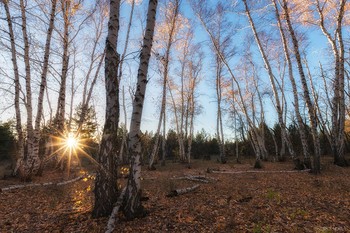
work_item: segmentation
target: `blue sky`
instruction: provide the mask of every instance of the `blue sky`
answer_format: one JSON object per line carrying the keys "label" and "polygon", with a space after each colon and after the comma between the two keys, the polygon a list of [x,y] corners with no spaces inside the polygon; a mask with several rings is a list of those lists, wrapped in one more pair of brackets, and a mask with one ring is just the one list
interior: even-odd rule
{"label": "blue sky", "polygon": [[[216,130],[216,105],[214,76],[211,53],[208,47],[209,42],[207,34],[203,30],[201,26],[197,23],[195,34],[195,41],[203,43],[203,49],[207,55],[204,61],[203,80],[200,84],[199,91],[200,103],[203,107],[202,114],[196,117],[195,122],[195,131],[199,131],[203,128],[209,133],[214,134]],[[161,90],[159,83],[159,76],[154,67],[150,67],[149,74],[150,80],[147,87],[146,100],[144,107],[142,126],[142,130],[155,131],[158,123]],[[306,51],[310,67],[312,72],[317,73],[319,60],[326,64],[328,59],[332,57],[328,51],[328,43],[318,27],[306,27],[302,28],[308,37],[308,45]],[[236,66],[246,45],[246,34],[251,35],[251,30],[244,15],[237,12],[232,12],[228,15],[233,23],[239,23],[240,29],[236,31],[232,32],[233,42],[237,47],[237,55],[231,62],[232,67]],[[139,49],[141,38],[142,24],[140,19],[145,17],[145,11],[148,1],[143,1],[142,5],[136,7],[131,38],[129,48],[129,53],[135,52]],[[128,98],[127,103],[128,118],[130,117],[131,107],[131,100],[129,93],[129,87],[134,88],[135,79],[137,74],[138,56],[129,55],[125,67],[125,77],[121,85],[125,86]],[[96,107],[98,119],[101,127],[103,126],[104,114],[104,96],[103,75],[102,75],[94,94],[93,103]],[[3,97],[0,101],[2,105],[0,120],[3,121],[14,117],[14,113],[11,109],[12,98],[10,94],[2,91]],[[259,73],[262,83],[269,88],[269,82],[266,76],[266,72],[263,67],[260,54],[257,51],[254,41],[252,48],[254,55],[254,60],[259,66]],[[122,18],[121,23],[122,29],[120,32],[120,48],[119,52],[122,52],[125,34],[125,27],[130,9],[130,7],[124,3],[121,13]],[[266,97],[265,101],[266,119],[271,126],[276,121],[276,114],[271,101]],[[188,4],[188,1],[183,0],[181,9],[183,14],[187,17],[195,21],[196,19]],[[229,126],[232,120],[227,114],[225,117],[226,126],[225,128],[226,138],[232,138],[233,134],[232,130]],[[4,64],[10,60],[4,56],[0,58],[0,62]],[[167,128],[176,129],[171,123],[169,118]],[[260,28],[269,27],[274,27],[271,25],[265,25],[263,21]],[[121,122],[125,121],[121,111]],[[292,106],[290,103],[288,109],[292,112]],[[212,5],[217,1],[210,1]],[[158,10],[158,17],[162,12]],[[54,105],[56,100],[52,100]]]}

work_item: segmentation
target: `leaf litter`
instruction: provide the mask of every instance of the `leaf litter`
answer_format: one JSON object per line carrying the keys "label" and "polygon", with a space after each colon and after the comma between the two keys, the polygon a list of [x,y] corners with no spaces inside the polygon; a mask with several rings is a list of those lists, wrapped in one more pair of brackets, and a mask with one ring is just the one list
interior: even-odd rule
{"label": "leaf litter", "polygon": [[[215,162],[195,160],[190,170],[184,164],[174,163],[169,163],[164,167],[159,167],[154,171],[142,170],[142,177],[143,194],[146,198],[143,204],[150,213],[144,218],[126,221],[119,212],[118,221],[114,232],[350,232],[350,168],[342,168],[332,165],[330,160],[323,161],[325,165],[321,175],[316,176],[308,173],[291,173],[292,167],[291,163],[265,163],[263,170],[256,170],[252,169],[253,160],[242,164],[230,164],[221,165]],[[0,232],[105,232],[108,218],[92,219],[91,214],[94,198],[93,190],[94,182],[94,176],[90,176],[62,185],[32,186],[0,192]],[[57,183],[62,182],[63,173],[56,171],[47,171],[43,177],[35,177],[34,183],[41,183],[50,182]],[[191,192],[169,198],[167,195],[173,190],[185,189],[200,184],[200,186]],[[0,180],[0,188],[21,184],[17,179],[11,178],[7,180]],[[207,173],[208,169],[215,167],[215,171],[227,171],[224,173]],[[78,177],[82,174],[78,172],[71,174],[71,179]],[[186,179],[182,177],[198,177],[194,179]],[[195,179],[207,180],[209,182],[201,182]],[[125,184],[125,180],[121,179],[121,185]]]}

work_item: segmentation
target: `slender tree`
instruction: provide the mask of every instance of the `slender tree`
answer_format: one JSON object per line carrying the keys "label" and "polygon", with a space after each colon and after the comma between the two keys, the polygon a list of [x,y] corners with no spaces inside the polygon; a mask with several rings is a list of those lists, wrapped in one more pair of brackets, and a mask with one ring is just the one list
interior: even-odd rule
{"label": "slender tree", "polygon": [[94,217],[107,216],[112,212],[113,206],[117,199],[117,169],[115,161],[117,157],[117,135],[119,119],[119,90],[118,73],[119,55],[117,51],[117,47],[119,31],[119,20],[120,0],[110,0],[110,7],[108,27],[108,32],[106,42],[105,69],[106,106],[105,121],[102,138],[100,144],[98,161],[99,161],[100,166],[97,172],[95,184],[95,201],[94,208],[92,213]]}
{"label": "slender tree", "polygon": [[148,66],[151,54],[154,30],[156,18],[156,14],[158,2],[157,0],[150,0],[149,2],[145,35],[143,40],[143,44],[140,56],[140,62],[138,72],[135,96],[133,102],[133,109],[131,118],[128,148],[129,150],[131,164],[129,176],[126,189],[123,207],[123,211],[127,219],[132,219],[139,216],[143,216],[145,213],[144,209],[141,203],[141,165],[140,161],[141,153],[141,136],[140,127],[146,88],[147,80]]}
{"label": "slender tree", "polygon": [[[317,0],[316,5],[317,11],[319,15],[319,25],[323,33],[326,37],[331,47],[334,57],[334,67],[333,96],[331,108],[332,112],[332,126],[331,135],[332,133],[331,142],[332,152],[334,159],[334,163],[340,166],[344,166],[348,165],[344,157],[344,137],[345,115],[345,69],[344,71],[345,63],[345,48],[343,38],[343,30],[342,30],[347,0],[333,1],[323,3]],[[335,17],[335,22],[334,35],[332,36],[327,27],[326,17],[325,15],[330,7],[339,7],[339,9],[336,9],[337,13]]]}
{"label": "slender tree", "polygon": [[320,144],[318,132],[317,127],[317,118],[315,114],[315,109],[312,99],[311,101],[310,93],[304,70],[304,67],[302,62],[301,57],[298,38],[297,37],[293,26],[290,17],[289,9],[287,1],[283,0],[283,9],[288,30],[290,36],[292,41],[294,54],[297,64],[299,74],[302,86],[303,93],[303,97],[307,107],[308,115],[311,126],[311,131],[313,139],[314,148],[313,163],[313,173],[320,173]]}
{"label": "slender tree", "polygon": [[19,167],[22,166],[24,158],[24,137],[23,133],[21,116],[20,107],[20,78],[18,65],[17,58],[17,51],[15,41],[15,37],[13,28],[11,15],[9,7],[9,2],[8,0],[4,0],[3,2],[6,14],[7,24],[8,22],[9,33],[11,45],[11,58],[13,67],[14,75],[15,94],[14,99],[16,119],[16,129],[18,137],[17,147],[16,166],[14,172],[16,174],[18,170]]}
{"label": "slender tree", "polygon": [[158,125],[154,147],[152,153],[150,157],[149,165],[149,169],[154,169],[154,159],[158,150],[158,145],[159,141],[160,129],[163,122],[162,154],[162,163],[166,162],[165,161],[165,157],[166,149],[165,151],[166,133],[166,109],[167,85],[169,73],[169,66],[172,46],[173,46],[176,36],[178,26],[177,21],[180,9],[181,0],[171,0],[168,4],[168,8],[166,9],[165,18],[164,22],[159,26],[159,32],[165,31],[158,36],[164,39],[164,55],[158,55],[161,62],[162,68],[163,83],[162,88],[162,93],[161,110]]}
{"label": "slender tree", "polygon": [[276,17],[277,21],[277,25],[280,33],[283,46],[283,49],[288,68],[288,75],[290,82],[292,86],[294,103],[293,102],[295,112],[296,120],[297,118],[298,128],[303,149],[304,159],[306,163],[310,158],[310,155],[309,148],[306,135],[304,124],[299,108],[299,99],[297,86],[296,81],[294,77],[293,66],[291,58],[290,50],[288,46],[288,43],[285,30],[282,25],[282,22],[278,6],[275,0],[273,0],[273,5],[274,3]]}
{"label": "slender tree", "polygon": [[[276,110],[278,115],[278,121],[281,127],[281,137],[287,144],[290,153],[293,158],[295,155],[292,145],[287,133],[285,123],[283,119],[283,111],[282,107],[281,100],[276,83],[276,78],[273,72],[273,70],[270,62],[268,58],[265,50],[262,44],[260,37],[258,33],[248,5],[246,0],[243,0],[243,1],[245,8],[245,12],[249,21],[254,37],[258,46],[259,50],[264,62],[265,68],[267,70],[270,82],[274,97]],[[281,153],[283,157],[284,151],[282,149]]]}

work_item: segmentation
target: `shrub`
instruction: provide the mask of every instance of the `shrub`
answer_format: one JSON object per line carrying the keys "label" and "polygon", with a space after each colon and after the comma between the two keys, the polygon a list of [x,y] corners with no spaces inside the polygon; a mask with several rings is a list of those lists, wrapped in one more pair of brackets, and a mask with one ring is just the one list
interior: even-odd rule
{"label": "shrub", "polygon": [[12,160],[10,159],[14,158],[15,148],[15,144],[16,142],[15,137],[13,131],[13,126],[12,128],[13,123],[9,121],[10,122],[0,123],[0,161],[8,160]]}

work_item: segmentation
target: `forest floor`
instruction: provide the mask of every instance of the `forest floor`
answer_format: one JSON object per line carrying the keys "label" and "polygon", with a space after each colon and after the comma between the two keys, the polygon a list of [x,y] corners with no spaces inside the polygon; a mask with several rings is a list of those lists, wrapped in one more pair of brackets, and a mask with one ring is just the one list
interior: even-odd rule
{"label": "forest floor", "polygon": [[[165,167],[158,167],[154,172],[143,169],[142,174],[143,195],[150,198],[143,203],[149,214],[144,218],[131,221],[126,221],[120,212],[119,221],[114,232],[350,232],[350,168],[342,168],[333,165],[329,159],[324,158],[321,175],[313,175],[306,172],[292,172],[293,166],[290,162],[278,163],[265,162],[263,169],[253,170],[253,160],[244,160],[242,164],[236,164],[232,162],[222,165],[212,161],[194,160],[190,170],[183,164],[169,162]],[[54,185],[30,187],[0,191],[0,232],[104,232],[108,219],[104,218],[96,219],[92,218],[94,176],[90,175],[75,182],[60,186]],[[60,182],[68,178],[59,171],[46,171],[43,177],[36,177],[33,183]],[[166,197],[171,190],[190,187],[197,184],[201,186],[192,192],[173,197]],[[21,184],[15,177],[0,181],[0,188],[8,187],[12,185]],[[194,181],[176,178],[187,176],[200,176],[208,177],[208,183]],[[87,171],[77,171],[71,173],[71,178],[77,177]],[[206,173],[209,168],[226,173]]]}

